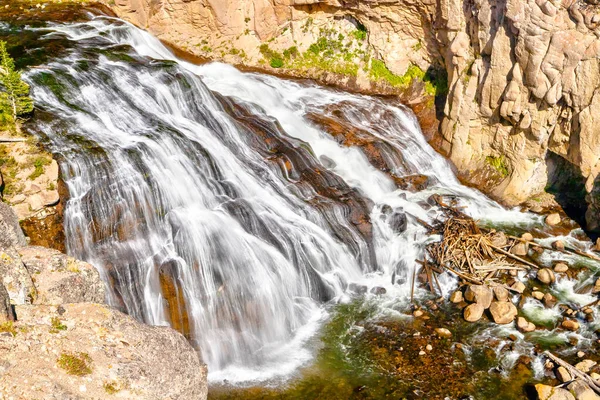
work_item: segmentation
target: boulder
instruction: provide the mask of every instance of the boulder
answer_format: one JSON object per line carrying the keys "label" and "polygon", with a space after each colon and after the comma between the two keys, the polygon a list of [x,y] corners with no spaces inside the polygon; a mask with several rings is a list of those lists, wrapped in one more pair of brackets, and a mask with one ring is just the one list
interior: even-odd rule
{"label": "boulder", "polygon": [[465,292],[464,297],[468,301],[477,303],[482,305],[485,309],[489,308],[491,303],[493,299],[493,294],[491,289],[486,285],[470,285]]}
{"label": "boulder", "polygon": [[16,335],[0,335],[0,398],[18,398],[103,399],[115,397],[129,399],[206,399],[207,393],[206,367],[200,362],[197,352],[180,333],[170,328],[146,325],[125,314],[105,306],[96,304],[65,304],[61,306],[23,305],[15,307],[19,319],[14,324]]}
{"label": "boulder", "polygon": [[594,366],[598,363],[594,361],[589,359],[587,359],[580,362],[575,365],[575,368],[585,373],[589,373]]}
{"label": "boulder", "polygon": [[352,292],[361,295],[359,294],[364,294],[367,292],[368,288],[366,285],[354,283],[350,283],[348,286],[348,290]]}
{"label": "boulder", "polygon": [[516,307],[512,302],[506,301],[495,301],[491,303],[489,310],[495,323],[500,324],[507,324],[513,322],[517,315],[518,311]]}
{"label": "boulder", "polygon": [[473,303],[464,308],[463,316],[464,314],[464,319],[469,322],[475,322],[482,318],[483,313],[485,310],[483,306],[481,304],[477,303]]}
{"label": "boulder", "polygon": [[533,323],[528,321],[524,318],[522,317],[518,317],[517,320],[517,326],[520,331],[525,332],[530,332],[535,331],[536,327]]}
{"label": "boulder", "polygon": [[564,263],[560,262],[562,263],[557,263],[554,267],[554,272],[560,273],[564,273],[568,271],[569,269],[568,265]]}
{"label": "boulder", "polygon": [[557,225],[561,222],[561,218],[559,214],[557,213],[551,213],[553,214],[549,214],[545,219],[546,224],[550,225],[551,226]]}
{"label": "boulder", "polygon": [[567,386],[567,389],[575,396],[577,400],[599,400],[600,398],[586,383],[581,380],[575,380]]}
{"label": "boulder", "polygon": [[490,240],[491,240],[491,244],[496,247],[503,247],[507,245],[508,241],[508,239],[505,233],[501,231],[499,231],[492,234]]}
{"label": "boulder", "polygon": [[578,330],[580,326],[579,322],[578,322],[574,320],[565,319],[561,324],[561,327],[566,330],[572,331],[576,331]]}
{"label": "boulder", "polygon": [[519,281],[515,281],[511,286],[511,289],[516,292],[522,294],[524,291],[526,287],[525,287],[524,283],[523,283]]}
{"label": "boulder", "polygon": [[513,254],[517,256],[524,256],[528,254],[528,244],[519,242],[512,247],[510,251]]}
{"label": "boulder", "polygon": [[559,366],[556,372],[556,376],[559,381],[563,383],[571,381],[572,379],[571,375],[565,367]]}
{"label": "boulder", "polygon": [[535,389],[539,400],[576,400],[574,396],[566,389],[558,388],[542,384],[536,384]]}
{"label": "boulder", "polygon": [[509,299],[509,293],[507,289],[502,286],[494,286],[493,288],[493,292],[495,296],[498,301],[508,301]]}
{"label": "boulder", "polygon": [[464,299],[462,291],[458,290],[454,292],[453,292],[449,299],[452,303],[456,304],[460,303],[464,301]]}
{"label": "boulder", "polygon": [[406,230],[408,225],[408,221],[405,213],[398,211],[394,211],[389,218],[389,224],[392,230],[397,233],[402,233]]}
{"label": "boulder", "polygon": [[534,291],[530,294],[532,294],[532,297],[536,299],[542,301],[544,297],[544,293],[540,291]]}
{"label": "boulder", "polygon": [[548,285],[554,283],[555,281],[555,277],[554,273],[551,269],[547,268],[543,268],[539,270],[538,269],[536,276],[539,281],[543,283]]}
{"label": "boulder", "polygon": [[0,201],[0,250],[6,249],[13,247],[25,246],[27,243],[24,235],[19,224],[18,217],[9,205]]}
{"label": "boulder", "polygon": [[544,293],[543,301],[544,305],[548,308],[551,308],[555,306],[557,302],[557,298],[552,295],[553,294],[547,293],[545,295]]}
{"label": "boulder", "polygon": [[384,287],[378,286],[374,286],[370,291],[372,294],[377,295],[382,295],[387,293],[387,291]]}
{"label": "boulder", "polygon": [[91,265],[68,256],[55,250],[37,246],[30,246],[19,249],[19,253],[22,261],[30,275],[36,278],[34,283],[36,294],[33,300],[34,304],[57,305],[68,303],[78,303],[82,302],[99,303],[105,303],[105,292],[104,285],[97,270]]}
{"label": "boulder", "polygon": [[15,304],[26,304],[31,303],[36,296],[36,290],[30,274],[25,267],[20,258],[18,251],[14,248],[9,248],[4,251],[0,250],[0,283],[3,283],[10,297]]}

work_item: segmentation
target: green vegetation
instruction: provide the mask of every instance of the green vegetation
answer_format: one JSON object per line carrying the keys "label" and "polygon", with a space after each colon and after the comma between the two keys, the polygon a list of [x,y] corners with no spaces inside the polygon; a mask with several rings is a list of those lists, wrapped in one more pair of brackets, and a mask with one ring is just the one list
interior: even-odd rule
{"label": "green vegetation", "polygon": [[373,79],[386,81],[393,86],[403,88],[408,88],[414,79],[425,82],[425,89],[426,93],[433,96],[437,96],[446,94],[448,90],[447,78],[445,74],[440,71],[430,73],[422,70],[417,65],[410,65],[405,74],[401,76],[396,75],[389,70],[381,60],[373,59],[371,65],[370,74]]}
{"label": "green vegetation", "polygon": [[88,375],[92,372],[91,364],[91,360],[90,356],[86,353],[81,352],[77,353],[65,353],[63,352],[57,360],[57,365],[61,368],[65,370],[69,375],[79,376],[83,376]]}
{"label": "green vegetation", "polygon": [[44,168],[45,166],[50,164],[52,162],[47,157],[39,156],[32,159],[33,168],[34,167],[35,168],[34,172],[32,172],[27,179],[34,180],[40,176],[44,173]]}
{"label": "green vegetation", "polygon": [[67,329],[67,326],[63,324],[61,320],[57,317],[52,317],[51,320],[51,327],[49,332],[54,334]]}
{"label": "green vegetation", "polygon": [[17,332],[13,324],[13,322],[9,321],[2,324],[0,324],[0,333],[5,333],[5,332],[9,333],[14,337],[16,336]]}
{"label": "green vegetation", "polygon": [[509,175],[509,171],[507,163],[505,157],[502,155],[497,157],[491,156],[487,156],[485,160],[487,164],[493,168],[498,172],[500,173],[502,177],[506,177]]}
{"label": "green vegetation", "polygon": [[9,56],[6,46],[6,42],[0,40],[0,128],[9,129],[13,127],[17,118],[25,116],[33,111],[33,101],[29,95],[29,87],[21,78],[21,73],[15,70],[14,60]]}
{"label": "green vegetation", "polygon": [[121,390],[117,382],[111,381],[113,382],[105,382],[103,385],[103,387],[106,393],[111,395],[114,394],[118,393]]}

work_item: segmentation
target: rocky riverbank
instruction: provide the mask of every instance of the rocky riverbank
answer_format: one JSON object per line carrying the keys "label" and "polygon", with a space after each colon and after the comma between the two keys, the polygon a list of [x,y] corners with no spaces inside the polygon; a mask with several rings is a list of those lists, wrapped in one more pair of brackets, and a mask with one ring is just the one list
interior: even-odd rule
{"label": "rocky riverbank", "polygon": [[198,354],[181,334],[167,327],[153,327],[143,324],[105,304],[104,284],[95,268],[89,264],[74,259],[54,250],[36,246],[28,246],[15,214],[8,205],[0,202],[0,224],[3,234],[0,245],[0,397],[8,399],[53,398],[72,398],[201,399],[207,395],[206,367],[199,359]]}

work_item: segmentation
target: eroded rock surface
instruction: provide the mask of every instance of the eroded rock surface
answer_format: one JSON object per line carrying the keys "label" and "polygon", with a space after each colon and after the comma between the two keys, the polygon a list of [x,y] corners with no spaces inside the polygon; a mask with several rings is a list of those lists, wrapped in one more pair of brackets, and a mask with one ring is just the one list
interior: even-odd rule
{"label": "eroded rock surface", "polygon": [[137,322],[132,318],[106,306],[88,303],[57,306],[16,306],[18,320],[14,325],[14,334],[0,334],[0,396],[20,398],[91,398],[166,399],[206,399],[206,367],[200,363],[198,355],[182,335],[166,327],[153,327]]}

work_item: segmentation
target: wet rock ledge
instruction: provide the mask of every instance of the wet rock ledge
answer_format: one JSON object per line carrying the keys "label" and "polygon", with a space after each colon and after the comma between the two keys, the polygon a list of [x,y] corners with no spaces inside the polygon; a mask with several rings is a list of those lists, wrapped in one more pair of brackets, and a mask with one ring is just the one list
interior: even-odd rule
{"label": "wet rock ledge", "polygon": [[0,238],[0,398],[7,399],[104,399],[115,398],[138,399],[205,399],[207,395],[206,365],[202,364],[197,353],[181,334],[167,327],[148,326],[104,304],[105,295],[103,284],[96,269],[91,265],[47,248],[27,245],[16,216],[9,206],[0,201],[0,229],[3,233]]}

